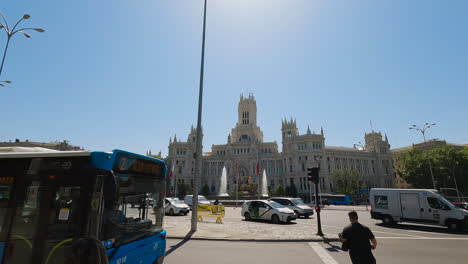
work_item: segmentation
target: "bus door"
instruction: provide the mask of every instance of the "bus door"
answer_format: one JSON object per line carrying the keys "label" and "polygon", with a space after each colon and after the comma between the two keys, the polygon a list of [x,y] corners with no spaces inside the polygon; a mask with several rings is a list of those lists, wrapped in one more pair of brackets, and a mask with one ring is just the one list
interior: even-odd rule
{"label": "bus door", "polygon": [[[34,263],[52,264],[67,263],[67,258],[72,239],[85,232],[84,228],[86,227],[88,197],[91,192],[87,186],[80,185],[80,181],[86,179],[85,175],[76,175],[73,171],[74,166],[84,166],[83,161],[56,159],[28,159],[31,161],[29,167],[20,174],[15,175],[16,181],[14,193],[14,203],[10,210],[10,218],[5,238],[6,242],[2,264],[25,263],[25,264]],[[56,166],[65,166],[66,170],[57,169]]]}

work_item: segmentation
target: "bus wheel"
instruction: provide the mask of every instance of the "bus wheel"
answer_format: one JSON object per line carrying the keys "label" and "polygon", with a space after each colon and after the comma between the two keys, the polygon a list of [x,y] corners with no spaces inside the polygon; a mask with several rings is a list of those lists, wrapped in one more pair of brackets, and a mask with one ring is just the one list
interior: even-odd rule
{"label": "bus wheel", "polygon": [[384,215],[386,216],[383,216],[382,220],[383,224],[388,225],[394,224],[394,221],[392,217],[388,215]]}
{"label": "bus wheel", "polygon": [[169,214],[170,216],[174,216],[174,210],[172,209],[170,209]]}

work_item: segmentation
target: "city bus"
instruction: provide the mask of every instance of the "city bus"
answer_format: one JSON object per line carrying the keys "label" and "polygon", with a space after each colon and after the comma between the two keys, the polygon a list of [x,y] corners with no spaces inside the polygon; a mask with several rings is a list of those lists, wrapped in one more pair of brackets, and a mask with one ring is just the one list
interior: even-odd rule
{"label": "city bus", "polygon": [[[99,239],[106,248],[109,263],[116,264],[163,263],[166,245],[166,232],[163,227],[165,184],[167,167],[165,163],[160,160],[120,150],[109,152],[67,151],[33,152],[16,152],[0,153],[0,264],[30,264],[35,263],[52,264],[67,263],[73,241],[83,237],[91,237]],[[126,205],[137,204],[134,208]]]}
{"label": "city bus", "polygon": [[[319,197],[322,205],[326,203],[326,204],[339,205],[352,205],[353,203],[350,196],[341,194],[320,193],[319,193]],[[312,195],[312,199],[313,203],[315,201],[315,197],[313,196]]]}

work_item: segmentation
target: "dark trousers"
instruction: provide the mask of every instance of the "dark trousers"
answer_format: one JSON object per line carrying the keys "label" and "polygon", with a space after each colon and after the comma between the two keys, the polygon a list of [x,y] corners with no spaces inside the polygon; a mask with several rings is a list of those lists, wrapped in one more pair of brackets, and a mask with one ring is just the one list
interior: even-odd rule
{"label": "dark trousers", "polygon": [[371,251],[354,251],[354,252],[350,250],[349,253],[351,260],[353,264],[376,264],[376,260],[373,255]]}

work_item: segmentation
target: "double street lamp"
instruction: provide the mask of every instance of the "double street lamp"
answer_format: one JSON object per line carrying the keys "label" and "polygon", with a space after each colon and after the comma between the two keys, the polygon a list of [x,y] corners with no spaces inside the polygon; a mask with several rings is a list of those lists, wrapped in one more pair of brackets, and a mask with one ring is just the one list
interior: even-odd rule
{"label": "double street lamp", "polygon": [[[7,52],[11,38],[17,33],[21,33],[22,34],[27,38],[31,38],[31,35],[25,32],[31,31],[31,30],[42,33],[46,31],[45,30],[40,28],[21,28],[17,29],[18,25],[24,20],[28,20],[31,16],[28,14],[24,14],[22,18],[17,21],[15,25],[11,28],[10,28],[8,23],[6,19],[2,13],[0,11],[0,15],[3,21],[4,22],[0,21],[0,29],[3,29],[7,35],[7,40],[2,60],[0,67],[0,78],[2,73],[2,72]],[[11,83],[11,81],[0,81],[0,86],[6,86],[6,85]]]}
{"label": "double street lamp", "polygon": [[[425,123],[423,127],[420,127],[413,124],[412,127],[408,128],[411,130],[416,130],[422,133],[424,142],[425,144],[426,142],[425,134],[426,130],[435,125],[436,125],[435,123],[429,124],[430,123]],[[429,167],[433,185],[433,189],[436,189],[436,186],[433,173],[432,165],[429,156],[428,161]]]}

